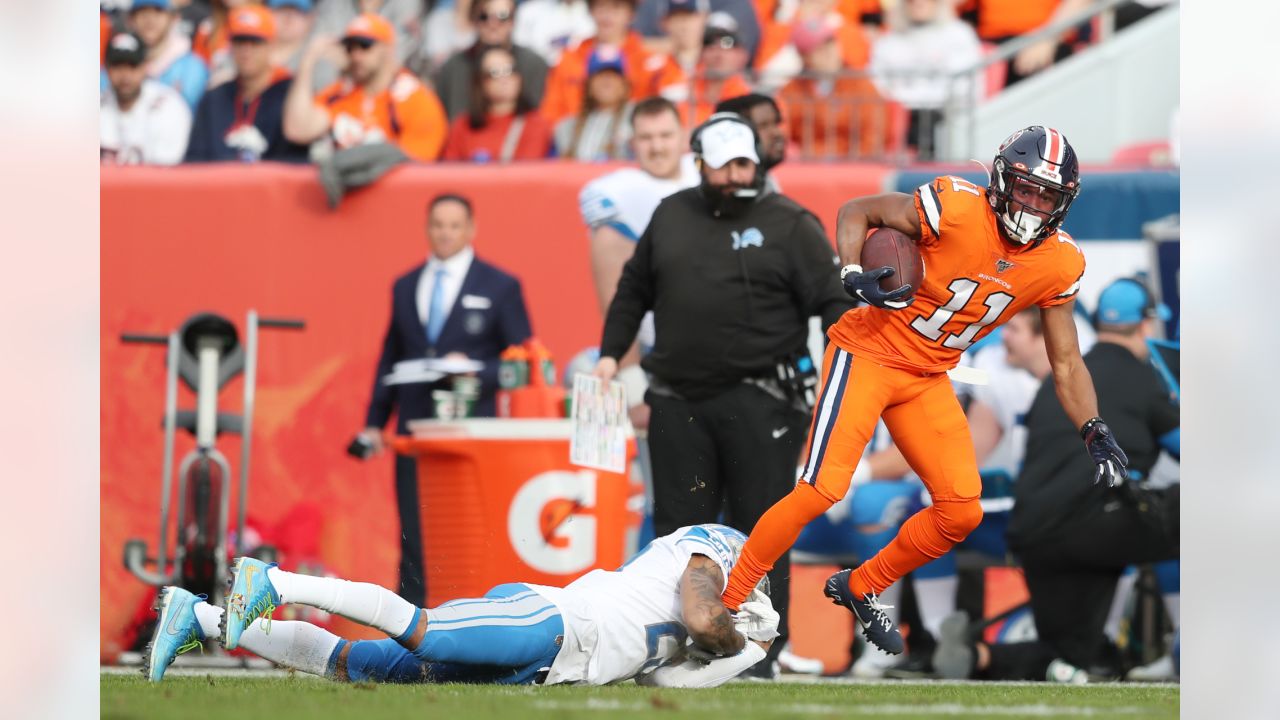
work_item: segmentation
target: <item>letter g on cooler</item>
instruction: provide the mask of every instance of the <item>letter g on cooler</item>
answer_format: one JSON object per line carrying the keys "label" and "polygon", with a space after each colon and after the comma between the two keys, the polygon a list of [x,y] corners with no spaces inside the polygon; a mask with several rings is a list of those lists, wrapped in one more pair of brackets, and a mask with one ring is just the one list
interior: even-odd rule
{"label": "letter g on cooler", "polygon": [[513,497],[508,513],[508,531],[511,544],[521,561],[538,571],[553,574],[574,574],[590,568],[596,561],[597,518],[588,513],[596,506],[597,474],[589,470],[569,471],[560,470],[540,473],[524,483]]}

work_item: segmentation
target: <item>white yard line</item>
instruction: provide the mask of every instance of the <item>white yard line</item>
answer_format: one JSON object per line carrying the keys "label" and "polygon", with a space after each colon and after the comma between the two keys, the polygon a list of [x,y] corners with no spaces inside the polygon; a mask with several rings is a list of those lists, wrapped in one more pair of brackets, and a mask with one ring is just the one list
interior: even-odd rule
{"label": "white yard line", "polygon": [[[825,685],[846,685],[856,687],[946,686],[962,685],[977,686],[995,689],[1003,687],[1067,687],[1038,681],[993,681],[924,679],[870,680],[835,677],[784,675],[777,681],[782,684]],[[271,668],[219,667],[205,667],[198,665],[184,665],[181,658],[178,663],[170,667],[165,676],[264,677],[288,677],[289,671]],[[1174,689],[1179,687],[1178,683],[1126,682],[1111,682],[1080,686],[1082,692],[1087,692],[1091,688],[1137,688]],[[100,666],[101,675],[127,675],[140,673],[140,665]],[[314,678],[298,671],[295,676],[301,678]],[[538,688],[529,686],[528,691],[534,693],[539,692]],[[750,682],[754,685],[763,683]]]}
{"label": "white yard line", "polygon": [[[956,703],[933,703],[929,704],[784,704],[769,705],[768,711],[784,715],[891,716],[907,715],[966,716],[1058,716],[1105,717],[1149,713],[1153,708],[1133,706],[1054,706],[1042,704],[1028,705],[968,705]],[[653,711],[654,705],[646,701],[626,701],[598,698],[586,698],[580,701],[545,699],[533,701],[533,707],[540,710],[565,711],[617,711],[634,712]],[[685,709],[700,711],[742,711],[743,705],[718,702],[696,703],[684,697],[673,702]]]}

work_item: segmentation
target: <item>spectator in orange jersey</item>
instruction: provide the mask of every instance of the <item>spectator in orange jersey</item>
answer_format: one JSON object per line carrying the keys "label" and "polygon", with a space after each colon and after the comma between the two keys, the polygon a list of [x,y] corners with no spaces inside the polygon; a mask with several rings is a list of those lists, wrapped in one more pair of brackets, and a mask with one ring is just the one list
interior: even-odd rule
{"label": "spectator in orange jersey", "polygon": [[870,58],[870,42],[860,23],[861,14],[851,0],[799,0],[794,3],[774,3],[770,21],[765,24],[761,45],[755,64],[758,79],[757,88],[763,92],[770,92],[784,85],[804,68],[801,54],[792,41],[794,30],[800,23],[810,20],[821,20],[831,27],[846,67],[855,70],[864,70]]}
{"label": "spectator in orange jersey", "polygon": [[704,34],[701,60],[695,74],[692,78],[685,96],[677,104],[681,109],[683,122],[688,127],[696,126],[710,117],[716,104],[723,100],[751,93],[751,88],[743,77],[748,58],[731,16],[717,13],[711,16]]}
{"label": "spectator in orange jersey", "polygon": [[514,160],[535,160],[547,157],[551,146],[551,130],[522,91],[522,77],[512,50],[504,47],[493,46],[484,49],[477,55],[469,111],[459,115],[453,123],[442,156],[442,160],[505,163]]}
{"label": "spectator in orange jersey", "polygon": [[673,91],[678,92],[684,81],[684,75],[668,56],[651,54],[644,47],[641,37],[629,29],[635,14],[635,0],[591,0],[589,7],[597,28],[596,36],[562,53],[559,63],[549,73],[542,109],[544,116],[553,124],[561,119],[575,115],[580,109],[584,98],[589,58],[598,46],[608,46],[621,50],[634,101],[656,94],[665,95]]}
{"label": "spectator in orange jersey", "polygon": [[438,157],[444,143],[448,124],[438,98],[412,74],[406,71],[396,62],[394,53],[395,31],[388,21],[378,15],[366,14],[357,17],[349,24],[341,41],[349,61],[344,77],[322,91],[313,99],[310,94],[314,65],[334,40],[322,36],[313,40],[303,58],[286,102],[284,124],[285,137],[296,143],[311,143],[327,136],[338,149],[373,143],[393,143],[412,159],[431,162]]}
{"label": "spectator in orange jersey", "polygon": [[778,101],[786,107],[791,140],[800,146],[804,156],[838,158],[880,156],[894,145],[894,129],[888,106],[877,92],[873,83],[864,77],[850,76],[833,28],[822,20],[812,19],[796,25],[792,41],[804,60],[804,73],[787,84],[779,94]]}
{"label": "spectator in orange jersey", "polygon": [[[1093,0],[964,0],[960,5],[961,12],[975,14],[978,36],[986,43],[998,44],[1028,33],[1080,12],[1091,4]],[[1006,87],[1070,55],[1073,49],[1068,41],[1074,35],[1072,30],[1031,45],[1015,55],[1008,65],[1005,81]]]}

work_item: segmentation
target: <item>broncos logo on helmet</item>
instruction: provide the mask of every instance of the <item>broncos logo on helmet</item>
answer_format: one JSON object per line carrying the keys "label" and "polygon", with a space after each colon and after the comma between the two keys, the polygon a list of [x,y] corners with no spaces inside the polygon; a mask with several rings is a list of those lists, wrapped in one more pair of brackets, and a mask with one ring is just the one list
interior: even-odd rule
{"label": "broncos logo on helmet", "polygon": [[1007,238],[1017,244],[1039,243],[1057,230],[1080,189],[1079,165],[1076,153],[1063,134],[1054,129],[1041,126],[1032,126],[1013,133],[1001,145],[993,161],[987,197]]}

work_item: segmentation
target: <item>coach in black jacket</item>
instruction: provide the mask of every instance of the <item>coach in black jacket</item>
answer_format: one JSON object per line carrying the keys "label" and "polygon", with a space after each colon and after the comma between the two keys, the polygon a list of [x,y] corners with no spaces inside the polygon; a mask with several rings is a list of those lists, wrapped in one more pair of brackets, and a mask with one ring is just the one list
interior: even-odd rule
{"label": "coach in black jacket", "polygon": [[[812,409],[802,387],[779,380],[779,366],[812,374],[813,368],[807,352],[808,318],[820,314],[825,328],[852,306],[836,272],[833,248],[816,216],[787,198],[765,190],[758,141],[751,125],[734,113],[719,113],[695,130],[691,145],[703,176],[700,186],[675,193],[661,201],[624,270],[606,317],[597,376],[613,378],[619,360],[631,346],[645,312],[654,311],[656,344],[640,365],[650,376],[646,400],[652,408],[648,434],[653,473],[655,533],[662,536],[682,526],[717,521],[723,507],[727,524],[748,533],[762,514],[794,487],[797,462]],[[789,587],[789,565],[784,557],[770,574],[773,604],[783,618],[779,628],[785,638]]]}
{"label": "coach in black jacket", "polygon": [[[465,197],[447,194],[434,197],[428,208],[428,234],[431,250],[431,259],[397,279],[393,286],[392,312],[376,374],[362,438],[376,449],[381,449],[381,432],[394,410],[397,415],[397,433],[405,434],[410,420],[434,417],[433,391],[450,387],[448,378],[435,383],[386,385],[382,380],[399,361],[432,357],[456,357],[482,361],[480,394],[472,414],[476,416],[494,416],[499,354],[507,347],[525,342],[532,335],[520,283],[516,278],[475,257],[471,245],[476,232],[472,206]],[[409,601],[425,607],[425,588],[416,467],[415,459],[397,455],[395,470],[396,495],[401,525],[400,595]]]}

